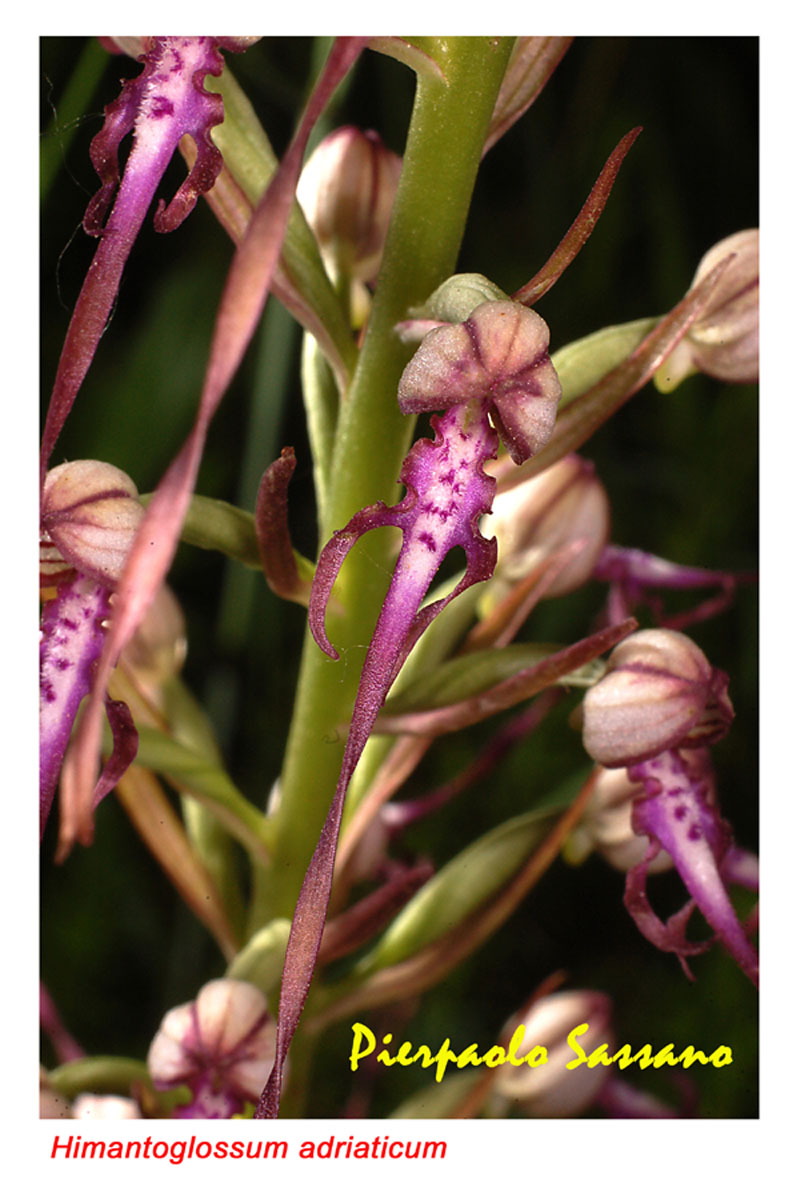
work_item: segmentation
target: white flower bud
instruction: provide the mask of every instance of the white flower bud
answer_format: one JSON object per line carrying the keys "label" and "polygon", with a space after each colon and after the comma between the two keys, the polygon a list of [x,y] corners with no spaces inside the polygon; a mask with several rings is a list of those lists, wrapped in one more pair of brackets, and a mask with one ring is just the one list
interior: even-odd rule
{"label": "white flower bud", "polygon": [[165,1091],[185,1083],[193,1092],[193,1102],[175,1114],[181,1118],[229,1118],[248,1101],[258,1101],[275,1058],[275,1024],[269,1017],[264,996],[254,985],[243,981],[222,979],[206,983],[194,1002],[177,1006],[166,1014],[148,1053],[148,1069],[156,1087]]}
{"label": "white flower bud", "polygon": [[[594,789],[578,826],[572,834],[565,850],[565,857],[575,863],[595,850],[615,869],[624,872],[643,861],[651,844],[648,837],[634,834],[632,823],[633,801],[644,792],[640,783],[631,781],[625,768],[599,770]],[[673,863],[671,857],[662,849],[648,867],[648,873],[658,873],[671,869]]]}
{"label": "white flower bud", "polygon": [[611,1001],[604,993],[585,990],[551,994],[535,1002],[528,1011],[513,1018],[506,1027],[508,1037],[522,1023],[525,1028],[525,1037],[516,1053],[517,1059],[526,1056],[538,1045],[548,1050],[546,1063],[517,1066],[506,1064],[495,1071],[494,1089],[497,1096],[516,1103],[529,1117],[560,1118],[578,1115],[588,1107],[599,1091],[611,1067],[596,1066],[590,1069],[583,1063],[570,1070],[565,1066],[576,1058],[576,1051],[567,1044],[567,1037],[576,1027],[588,1023],[588,1032],[581,1039],[581,1047],[588,1049],[611,1041]]}
{"label": "white flower bud", "polygon": [[150,693],[167,680],[179,673],[185,660],[187,648],[185,620],[177,599],[168,586],[162,585],[139,626],[122,653],[122,660],[138,681],[146,687]]}
{"label": "white flower bud", "polygon": [[482,532],[488,537],[495,535],[498,541],[498,565],[489,590],[498,598],[506,594],[515,583],[532,572],[539,562],[571,543],[581,541],[584,545],[554,579],[546,590],[545,597],[558,597],[573,591],[589,579],[595,564],[608,540],[610,525],[610,506],[606,492],[590,463],[574,455],[569,455],[538,475],[497,495],[491,512],[482,523]]}
{"label": "white flower bud", "polygon": [[617,645],[609,658],[607,674],[587,691],[582,707],[584,747],[597,762],[611,768],[640,762],[669,749],[694,747],[715,742],[724,736],[734,715],[727,691],[727,675],[713,668],[692,639],[675,630],[639,630]]}
{"label": "white flower bud", "polygon": [[40,573],[42,585],[58,583],[75,570],[92,579],[113,588],[120,576],[144,510],[138,499],[138,490],[128,475],[112,465],[92,460],[82,460],[61,464],[47,473],[42,496]]}
{"label": "white flower bud", "polygon": [[702,311],[698,314],[687,333],[658,371],[654,379],[661,392],[670,392],[684,379],[695,372],[701,372],[726,382],[751,383],[758,379],[759,349],[759,229],[749,229],[730,236],[715,245],[702,259],[692,283],[692,289],[721,262],[733,253],[736,257],[724,272]]}
{"label": "white flower bud", "polygon": [[331,132],[316,148],[303,168],[297,190],[297,198],[318,241],[327,268],[335,279],[343,271],[354,279],[369,282],[377,275],[402,165],[400,157],[387,149],[377,133],[346,126]]}
{"label": "white flower bud", "polygon": [[137,1104],[132,1099],[110,1095],[97,1095],[85,1093],[78,1095],[74,1101],[72,1110],[74,1120],[121,1120],[142,1118],[141,1112]]}

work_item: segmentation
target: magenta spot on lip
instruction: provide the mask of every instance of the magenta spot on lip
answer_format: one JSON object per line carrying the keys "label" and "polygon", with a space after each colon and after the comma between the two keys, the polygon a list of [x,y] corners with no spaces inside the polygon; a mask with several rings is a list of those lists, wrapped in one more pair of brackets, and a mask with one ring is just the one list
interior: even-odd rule
{"label": "magenta spot on lip", "polygon": [[432,534],[427,531],[419,533],[418,540],[433,552],[437,550],[436,542]]}
{"label": "magenta spot on lip", "polygon": [[153,97],[150,115],[155,118],[161,118],[165,116],[172,116],[174,112],[174,103],[164,96]]}
{"label": "magenta spot on lip", "polygon": [[686,817],[687,811],[686,806],[678,806],[673,810],[674,818],[678,821],[682,821]]}

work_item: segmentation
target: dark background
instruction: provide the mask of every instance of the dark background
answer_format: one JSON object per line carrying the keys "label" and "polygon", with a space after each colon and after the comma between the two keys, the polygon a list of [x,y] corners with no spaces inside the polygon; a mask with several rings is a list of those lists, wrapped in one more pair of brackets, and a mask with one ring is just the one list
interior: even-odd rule
{"label": "dark background", "polygon": [[[578,38],[534,107],[486,157],[480,173],[458,269],[481,271],[512,292],[541,266],[573,219],[613,146],[634,125],[644,126],[590,243],[540,306],[557,347],[605,325],[665,312],[683,295],[705,250],[733,231],[758,225],[758,41],[733,38]],[[613,997],[619,1042],[733,1047],[734,1066],[691,1070],[701,1117],[745,1117],[757,1114],[756,993],[735,965],[718,948],[693,962],[696,983],[640,937],[622,906],[623,878],[598,859],[576,869],[558,863],[489,945],[426,996],[403,1035],[413,1041],[492,1044],[505,1020],[548,973],[565,969],[570,987],[606,989]],[[167,1006],[193,998],[202,982],[222,972],[221,960],[110,798],[99,809],[95,844],[54,869],[48,840],[43,861],[42,972],[69,1025],[88,1051],[143,1056]],[[129,472],[143,492],[151,490],[186,436],[198,398],[214,314],[232,247],[203,202],[177,232],[159,237],[146,222],[125,272],[117,309],[53,457],[107,459]],[[612,499],[614,541],[706,567],[753,571],[757,562],[757,391],[694,377],[666,398],[649,386],[586,444]],[[212,715],[231,774],[248,797],[260,804],[279,772],[304,621],[303,611],[273,599],[261,580],[209,553],[181,548],[170,578],[186,611],[191,650],[184,676]],[[42,387],[45,406],[70,313],[95,247],[79,225],[96,182],[86,151],[121,77],[137,73],[131,60],[110,57],[93,41],[58,38],[42,41]],[[276,349],[259,334],[213,424],[198,490],[252,508],[259,474],[287,442],[296,446],[299,464],[291,498],[294,543],[310,557],[316,551],[311,474],[296,367],[300,343],[289,321]],[[578,737],[564,725],[574,699],[554,712],[536,737],[511,757],[492,788],[479,787],[412,833],[406,845],[443,863],[473,838],[545,796],[586,761]],[[753,587],[741,591],[732,610],[690,631],[713,664],[729,672],[737,717],[729,737],[715,749],[721,805],[742,846],[757,847],[756,599]],[[227,57],[279,153],[286,144],[320,46],[298,39],[264,39],[244,55]],[[412,72],[386,57],[367,52],[330,122],[375,128],[400,153],[413,97]],[[571,641],[585,633],[602,600],[602,589],[591,585],[570,598],[544,604],[523,635]],[[349,1028],[330,1033],[313,1093],[313,1115],[339,1115],[347,1099]],[[403,793],[408,796],[443,781],[470,761],[478,737],[475,730],[441,741]],[[380,1080],[371,1115],[385,1115],[430,1074],[406,1068]],[[663,881],[655,894],[664,915],[684,899],[679,882]],[[676,1080],[665,1071],[640,1083],[665,1098],[676,1099]],[[169,198],[184,170],[177,161],[157,194]],[[69,87],[86,85],[80,116],[69,108]]]}

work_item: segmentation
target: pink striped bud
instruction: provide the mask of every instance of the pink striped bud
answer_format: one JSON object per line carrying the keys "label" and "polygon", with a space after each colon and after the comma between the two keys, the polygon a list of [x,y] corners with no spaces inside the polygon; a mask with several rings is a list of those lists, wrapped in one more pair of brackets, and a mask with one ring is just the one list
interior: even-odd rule
{"label": "pink striped bud", "polygon": [[43,489],[40,540],[40,576],[43,587],[64,581],[76,571],[113,589],[118,581],[144,511],[135,485],[128,475],[114,466],[94,460],[79,460],[60,465],[48,472]]}
{"label": "pink striped bud", "polygon": [[706,305],[655,376],[656,386],[663,392],[670,392],[687,376],[699,372],[731,383],[752,383],[758,380],[759,357],[759,229],[749,229],[730,236],[715,245],[702,259],[692,283],[693,288],[729,255],[736,255],[712,292]]}
{"label": "pink striped bud", "polygon": [[482,522],[482,531],[488,537],[495,535],[498,541],[498,566],[490,590],[501,595],[532,571],[542,560],[572,543],[582,543],[581,548],[548,587],[545,596],[558,597],[573,591],[589,579],[595,564],[608,539],[610,524],[610,506],[606,492],[590,463],[574,455],[569,455],[536,476],[498,494],[493,504],[492,511]]}
{"label": "pink striped bud", "polygon": [[317,146],[303,169],[297,188],[297,198],[318,241],[326,266],[335,278],[343,273],[367,283],[377,275],[402,165],[400,157],[387,149],[377,133],[346,126],[332,132]]}
{"label": "pink striped bud", "polygon": [[609,658],[606,675],[586,692],[583,704],[583,742],[588,753],[601,764],[611,768],[638,763],[669,749],[697,747],[716,742],[726,734],[734,713],[727,691],[728,678],[723,672],[714,669],[694,642],[688,636],[673,630],[654,629],[635,632],[616,647]]}

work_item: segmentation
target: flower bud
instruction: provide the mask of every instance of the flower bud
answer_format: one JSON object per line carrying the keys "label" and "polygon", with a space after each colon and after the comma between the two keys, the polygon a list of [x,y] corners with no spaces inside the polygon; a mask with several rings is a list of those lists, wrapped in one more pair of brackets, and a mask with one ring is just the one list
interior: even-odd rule
{"label": "flower bud", "polygon": [[543,595],[549,597],[563,596],[582,585],[591,575],[594,565],[607,542],[610,528],[610,507],[606,492],[590,463],[574,455],[569,455],[538,475],[497,495],[492,510],[482,524],[482,531],[487,537],[496,536],[498,543],[498,567],[489,589],[497,596],[503,596],[518,581],[531,573],[538,563],[572,542],[581,540],[585,545],[554,579]]}
{"label": "flower bud", "polygon": [[588,753],[603,766],[616,767],[637,763],[669,749],[697,747],[719,741],[726,733],[734,714],[727,691],[728,677],[712,667],[695,643],[678,631],[657,629],[636,631],[616,647],[609,658],[606,675],[587,691],[582,708],[584,745]]}
{"label": "flower bud", "polygon": [[137,1104],[132,1099],[110,1095],[79,1094],[74,1101],[72,1110],[73,1118],[77,1120],[121,1120],[142,1118],[141,1112]]}
{"label": "flower bud", "polygon": [[758,379],[759,336],[759,230],[751,229],[736,233],[716,244],[702,259],[692,283],[693,288],[730,254],[737,256],[723,273],[704,308],[695,319],[687,333],[655,375],[655,383],[662,392],[670,392],[685,378],[698,371],[727,382],[752,383]]}
{"label": "flower bud", "polygon": [[445,323],[464,322],[480,304],[489,301],[510,301],[508,295],[486,277],[479,273],[460,273],[450,277],[434,291],[424,304],[409,310],[411,317],[428,318]]}
{"label": "flower bud", "polygon": [[157,1089],[166,1090],[187,1084],[193,1093],[192,1103],[175,1111],[175,1118],[230,1118],[248,1102],[257,1102],[271,1069],[275,1051],[275,1025],[269,1016],[263,993],[249,982],[222,979],[206,983],[195,1001],[175,1007],[166,1014],[148,1052],[148,1069]]}
{"label": "flower bud", "polygon": [[527,1116],[545,1118],[563,1118],[578,1115],[590,1105],[602,1086],[611,1067],[578,1065],[570,1070],[565,1067],[579,1055],[567,1044],[567,1037],[578,1025],[589,1024],[588,1032],[581,1039],[581,1048],[590,1049],[611,1041],[611,1001],[605,994],[593,991],[566,991],[540,998],[525,1012],[513,1017],[507,1026],[506,1034],[510,1037],[520,1024],[524,1025],[525,1035],[515,1054],[518,1060],[532,1052],[537,1045],[546,1049],[547,1061],[530,1065],[514,1066],[508,1063],[495,1070],[494,1089],[496,1096],[517,1103]]}
{"label": "flower bud", "polygon": [[142,685],[151,693],[167,680],[179,674],[185,660],[187,648],[186,633],[184,616],[176,598],[168,586],[162,585],[136,631],[123,650],[122,659],[126,666]]}
{"label": "flower bud", "polygon": [[334,278],[344,273],[355,279],[367,282],[377,276],[402,164],[400,157],[387,149],[377,133],[346,126],[330,133],[315,149],[302,171],[297,190],[297,198],[317,239],[327,268]]}
{"label": "flower bud", "polygon": [[[597,852],[615,869],[625,872],[645,859],[650,843],[648,836],[634,834],[632,823],[634,799],[644,795],[641,783],[631,781],[625,768],[598,770],[594,789],[579,824],[571,834],[565,849],[565,857],[574,864],[580,862],[593,851]],[[670,856],[662,849],[648,867],[650,874],[669,870],[673,864]]]}
{"label": "flower bud", "polygon": [[59,583],[71,576],[74,570],[111,588],[117,583],[144,511],[138,499],[138,490],[128,475],[117,468],[98,461],[84,460],[65,463],[48,472],[43,489],[40,540],[40,580],[44,587]]}

